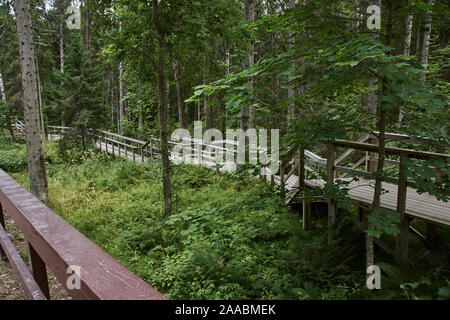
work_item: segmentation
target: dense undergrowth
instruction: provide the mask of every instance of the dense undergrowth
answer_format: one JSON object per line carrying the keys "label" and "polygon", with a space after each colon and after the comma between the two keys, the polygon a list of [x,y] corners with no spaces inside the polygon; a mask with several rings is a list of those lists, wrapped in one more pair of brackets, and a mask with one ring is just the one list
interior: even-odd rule
{"label": "dense undergrowth", "polygon": [[[414,298],[429,299],[450,298],[450,285],[446,277],[448,265],[440,259],[438,276],[435,268],[398,269],[388,257],[377,251],[378,263],[382,270],[382,290],[370,292],[364,289],[364,235],[355,230],[347,218],[341,218],[337,231],[337,243],[333,246],[326,245],[326,221],[315,220],[314,231],[303,232],[298,213],[284,206],[282,200],[273,191],[271,185],[255,180],[235,180],[230,176],[217,174],[201,167],[180,165],[172,167],[175,211],[170,217],[164,219],[162,207],[162,187],[159,162],[143,165],[112,158],[91,149],[76,161],[64,161],[58,156],[56,144],[50,144],[47,159],[47,168],[52,208],[76,228],[114,257],[169,298],[176,299],[327,299]],[[27,187],[27,175],[24,166],[14,165],[9,159],[18,159],[24,155],[24,146],[2,142],[0,150],[0,167],[8,172],[23,185]]]}

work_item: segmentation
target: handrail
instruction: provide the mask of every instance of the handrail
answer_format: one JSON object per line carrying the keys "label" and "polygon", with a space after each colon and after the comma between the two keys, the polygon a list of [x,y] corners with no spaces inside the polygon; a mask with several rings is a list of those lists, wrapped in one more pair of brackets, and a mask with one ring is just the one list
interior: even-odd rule
{"label": "handrail", "polygon": [[[439,153],[430,152],[399,148],[389,147],[385,147],[386,154],[391,155],[406,156],[411,158],[427,160],[437,158],[446,159],[450,159],[450,155]],[[373,152],[379,152],[379,146],[374,144],[362,143],[352,141],[344,140],[336,140],[330,142],[337,147],[343,147],[355,149],[364,151]]]}
{"label": "handrail", "polygon": [[[348,149],[339,157],[335,160],[335,165],[337,165],[339,164],[349,156],[356,150],[354,149]],[[358,142],[364,143],[365,142],[371,138],[371,135],[369,134],[367,134],[362,137],[362,138],[357,141]]]}
{"label": "handrail", "polygon": [[[40,201],[3,171],[0,169],[0,203],[24,234],[29,243],[30,251],[30,259],[33,271],[33,276],[43,292],[48,296],[48,287],[46,265],[51,270],[57,279],[74,299],[135,300],[165,300],[164,296],[118,262],[74,228],[67,222]],[[80,288],[69,288],[68,281],[73,274],[67,273],[69,266],[76,266],[80,271],[79,277],[80,283]]]}
{"label": "handrail", "polygon": [[[392,142],[404,142],[413,144],[430,145],[434,143],[433,139],[421,137],[411,137],[407,135],[403,134],[393,133],[385,133],[385,137],[388,139],[391,139],[391,141],[387,141],[387,143]],[[450,147],[450,145],[446,143],[441,141],[439,144],[446,148]],[[374,131],[372,137],[378,139],[379,132],[378,131]]]}
{"label": "handrail", "polygon": [[127,140],[136,143],[140,144],[144,144],[145,142],[143,141],[128,137],[127,137],[117,134],[102,130],[97,130],[97,131],[106,135],[108,135],[119,138],[120,139]]}

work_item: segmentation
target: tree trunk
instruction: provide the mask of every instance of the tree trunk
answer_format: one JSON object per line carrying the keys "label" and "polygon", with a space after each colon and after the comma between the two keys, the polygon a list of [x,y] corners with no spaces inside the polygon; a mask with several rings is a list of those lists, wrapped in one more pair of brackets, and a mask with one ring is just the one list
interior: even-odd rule
{"label": "tree trunk", "polygon": [[[252,105],[248,106],[243,106],[241,109],[241,121],[240,125],[241,129],[245,131],[249,128],[253,128],[254,118],[254,113],[253,106]],[[255,17],[255,0],[245,0],[245,14],[244,21],[249,22],[254,21]],[[247,69],[254,64],[254,52],[255,46],[253,41],[250,41],[250,45],[249,50],[247,56],[247,60],[248,65],[243,68]],[[249,81],[248,85],[252,90],[253,84],[253,79]]]}
{"label": "tree trunk", "polygon": [[[412,32],[413,20],[413,16],[412,14],[408,14],[406,21],[405,34],[404,44],[403,53],[404,57],[407,58],[410,56],[411,46]],[[415,4],[411,0],[408,2],[408,6],[411,7]]]}
{"label": "tree trunk", "polygon": [[[378,83],[378,79],[374,78],[376,79],[369,80],[369,82],[368,86],[370,90],[368,100],[368,110],[371,115],[375,116],[377,114],[378,96],[377,98]],[[376,5],[380,7],[381,9],[382,5],[382,0],[373,0],[371,5]],[[374,34],[373,37],[376,38],[378,37],[378,34]]]}
{"label": "tree trunk", "polygon": [[177,95],[178,111],[178,115],[180,128],[185,128],[184,111],[184,101],[181,88],[180,79],[181,75],[181,71],[180,66],[178,61],[175,61],[173,65],[174,71],[174,76],[176,87]]}
{"label": "tree trunk", "polygon": [[[406,20],[405,35],[403,52],[403,56],[407,59],[410,55],[411,47],[412,32],[413,20],[413,15],[409,13]],[[403,118],[403,113],[401,108],[400,107],[399,116],[399,126],[403,125],[402,124]],[[415,4],[411,0],[408,2],[408,6],[411,7]]]}
{"label": "tree trunk", "polygon": [[[371,211],[372,212],[380,208],[381,200],[383,171],[386,153],[385,147],[386,143],[386,138],[387,112],[382,103],[381,102],[377,110],[377,116],[378,120],[377,124],[377,128],[379,132],[378,141],[379,146],[378,149],[378,159],[376,175],[374,195]],[[393,0],[386,0],[387,22],[387,27],[385,44],[389,46],[392,36],[392,22]],[[367,254],[366,258],[367,266],[374,265],[373,236],[367,236]],[[383,80],[381,83],[381,92],[385,91],[386,87]]]}
{"label": "tree trunk", "polygon": [[[118,130],[120,135],[124,134],[123,133],[124,112],[124,104],[123,99],[124,95],[123,74],[123,60],[121,60],[119,64],[119,126]],[[119,25],[119,29],[121,32],[122,28],[122,22],[120,22]]]}
{"label": "tree trunk", "polygon": [[170,169],[168,145],[167,124],[166,88],[165,71],[165,31],[161,25],[159,20],[158,9],[158,0],[152,0],[153,8],[153,21],[158,34],[158,65],[157,63],[159,103],[158,109],[160,126],[161,150],[162,166],[163,191],[164,195],[164,209],[166,218],[172,211],[172,195],[170,175],[169,169]]}
{"label": "tree trunk", "polygon": [[[291,126],[295,112],[295,101],[294,101],[296,93],[295,87],[293,87],[290,83],[288,90],[288,98],[290,102],[288,110],[288,122],[287,124],[288,128]],[[294,46],[293,32],[289,30],[289,44],[288,46],[291,50]],[[288,8],[291,9],[295,8],[295,0],[289,0],[288,4]],[[296,66],[294,62],[292,65],[292,73],[294,73],[296,68]]]}
{"label": "tree trunk", "polygon": [[123,96],[124,89],[122,77],[123,77],[123,62],[121,61],[119,65],[119,126],[118,130],[121,135],[123,134],[123,130],[124,112],[124,105],[123,100],[124,94]]}
{"label": "tree trunk", "polygon": [[[432,27],[431,22],[432,18],[431,17],[432,10],[431,12],[431,9],[426,11],[426,16],[425,31],[424,31],[422,47],[421,59],[420,63],[423,65],[424,69],[422,75],[422,79],[425,80],[428,67],[429,47],[430,47],[431,27]],[[434,0],[428,0],[427,3],[428,5],[433,6],[434,4]]]}
{"label": "tree trunk", "polygon": [[45,153],[46,149],[45,128],[43,113],[42,98],[42,88],[40,78],[39,64],[38,57],[38,47],[36,46],[35,50],[36,54],[35,61],[35,66],[37,82],[38,103],[39,109],[40,123],[40,127],[42,136],[43,146],[43,150]]}
{"label": "tree trunk", "polygon": [[[11,121],[11,117],[8,109],[6,97],[6,91],[4,86],[3,77],[0,69],[0,92],[1,98],[5,105],[5,109],[6,123],[7,124],[10,135],[11,142],[14,143],[16,142],[14,134],[14,132]],[[2,132],[3,134],[3,129]]]}
{"label": "tree trunk", "polygon": [[86,9],[85,18],[86,19],[85,24],[85,43],[88,56],[88,59],[91,60],[91,43],[90,24],[90,17],[89,0],[85,0],[85,5]]}
{"label": "tree trunk", "polygon": [[42,148],[39,126],[39,113],[37,89],[37,79],[35,67],[35,55],[32,37],[32,33],[30,9],[30,0],[15,0],[14,4],[16,19],[16,23],[18,38],[21,67],[22,97],[23,99],[24,119],[26,127],[26,141],[27,147],[28,167],[30,190],[35,196],[44,201],[49,201],[47,180],[44,156]]}
{"label": "tree trunk", "polygon": [[64,0],[59,0],[58,3],[58,13],[60,18],[59,25],[59,41],[60,61],[60,72],[64,74],[64,19],[65,15],[64,14],[65,10],[64,9]]}

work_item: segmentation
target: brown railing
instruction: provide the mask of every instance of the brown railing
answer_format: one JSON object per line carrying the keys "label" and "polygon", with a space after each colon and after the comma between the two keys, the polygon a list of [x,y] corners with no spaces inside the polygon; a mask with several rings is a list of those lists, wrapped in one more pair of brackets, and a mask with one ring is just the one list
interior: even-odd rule
{"label": "brown railing", "polygon": [[[39,300],[50,298],[47,274],[47,266],[73,299],[92,300],[164,300],[164,296],[126,268],[79,232],[4,172],[0,169],[0,255],[6,256],[17,275],[27,298]],[[29,253],[30,271],[11,243],[5,231],[5,222],[3,209],[22,231],[28,243]],[[78,277],[80,287],[77,286],[74,277]],[[73,273],[78,270],[78,274]]]}

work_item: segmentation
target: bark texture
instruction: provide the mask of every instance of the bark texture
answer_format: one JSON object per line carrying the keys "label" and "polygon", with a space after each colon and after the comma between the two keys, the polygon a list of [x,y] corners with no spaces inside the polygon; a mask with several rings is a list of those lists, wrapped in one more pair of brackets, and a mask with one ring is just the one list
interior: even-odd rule
{"label": "bark texture", "polygon": [[24,119],[26,127],[26,139],[29,177],[30,190],[35,196],[44,201],[49,201],[47,178],[42,144],[39,127],[39,113],[37,83],[37,77],[35,67],[35,53],[32,38],[32,31],[30,9],[30,0],[15,0],[14,5],[20,57],[22,92],[24,115]]}
{"label": "bark texture", "polygon": [[170,168],[168,144],[167,123],[166,83],[165,76],[165,37],[166,33],[163,27],[160,23],[159,19],[158,4],[158,0],[152,0],[153,10],[153,21],[158,34],[158,61],[157,65],[158,79],[158,85],[159,103],[158,108],[160,127],[161,148],[162,168],[163,189],[164,197],[164,212],[167,217],[172,211],[172,194],[170,174],[169,170]]}

